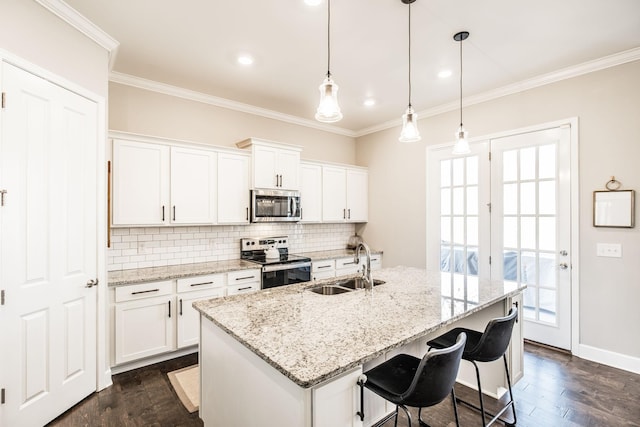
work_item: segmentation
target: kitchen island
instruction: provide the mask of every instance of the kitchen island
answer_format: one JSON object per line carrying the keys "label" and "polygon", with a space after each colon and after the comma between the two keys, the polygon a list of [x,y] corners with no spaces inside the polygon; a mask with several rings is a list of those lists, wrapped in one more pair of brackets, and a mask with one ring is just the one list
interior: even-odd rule
{"label": "kitchen island", "polygon": [[[425,353],[427,339],[452,327],[462,325],[482,330],[489,319],[506,314],[512,302],[518,299],[523,288],[502,283],[480,283],[461,290],[441,285],[441,272],[431,273],[417,268],[396,267],[377,271],[374,278],[387,282],[370,290],[358,290],[337,295],[322,295],[311,292],[310,288],[327,281],[310,282],[266,290],[241,296],[199,301],[193,305],[201,314],[200,358],[201,370],[201,400],[200,415],[206,426],[261,425],[292,426],[359,426],[371,424],[393,408],[369,394],[365,395],[365,417],[364,422],[355,414],[361,408],[357,380],[361,372],[401,351],[420,356]],[[483,385],[499,394],[504,382],[502,370],[491,368],[483,372]],[[515,331],[510,360],[512,365],[521,359],[522,347],[521,333]],[[466,373],[461,369],[462,383]]]}

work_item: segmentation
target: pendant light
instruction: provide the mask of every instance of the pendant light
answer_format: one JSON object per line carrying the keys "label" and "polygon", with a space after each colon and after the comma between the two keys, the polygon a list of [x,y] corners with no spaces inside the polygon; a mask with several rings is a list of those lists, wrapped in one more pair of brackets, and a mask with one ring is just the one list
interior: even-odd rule
{"label": "pendant light", "polygon": [[415,0],[401,0],[403,4],[408,4],[408,54],[409,61],[408,62],[408,80],[409,94],[408,107],[402,117],[403,121],[403,125],[399,139],[400,142],[409,143],[417,142],[421,139],[417,125],[417,113],[415,113],[411,103],[411,3],[415,2]]}
{"label": "pendant light", "polygon": [[331,15],[330,8],[330,0],[327,0],[327,8],[328,12],[327,25],[327,72],[326,77],[323,82],[319,87],[320,95],[320,100],[315,117],[317,121],[328,123],[336,122],[342,119],[343,115],[340,110],[337,99],[338,85],[332,80],[330,70],[330,19]]}
{"label": "pendant light", "polygon": [[462,113],[462,80],[463,76],[462,67],[462,42],[469,37],[469,32],[465,31],[457,33],[453,36],[454,40],[460,43],[460,125],[455,134],[457,139],[453,148],[452,153],[458,155],[470,153],[470,148],[467,139],[467,133],[463,126]]}

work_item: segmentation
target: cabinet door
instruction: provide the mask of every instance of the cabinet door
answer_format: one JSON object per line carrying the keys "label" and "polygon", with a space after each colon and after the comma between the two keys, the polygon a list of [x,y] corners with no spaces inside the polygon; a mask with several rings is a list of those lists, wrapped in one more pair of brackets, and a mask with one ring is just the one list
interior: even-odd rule
{"label": "cabinet door", "polygon": [[197,224],[214,223],[216,219],[216,152],[212,151],[178,147],[171,147],[171,204],[170,221],[174,224]]}
{"label": "cabinet door", "polygon": [[320,222],[322,219],[322,169],[321,165],[300,163],[300,186],[302,213],[301,222]]}
{"label": "cabinet door", "polygon": [[113,188],[112,192],[113,208],[113,225],[159,225],[169,221],[169,147],[161,145],[122,140],[113,140]]}
{"label": "cabinet door", "polygon": [[277,167],[276,171],[280,176],[280,183],[279,188],[289,190],[299,190],[299,180],[300,152],[292,150],[278,150],[277,155]]}
{"label": "cabinet door", "polygon": [[225,224],[233,223],[234,224],[249,223],[249,206],[250,200],[249,177],[249,157],[245,155],[240,155],[229,153],[218,153],[218,224]]}
{"label": "cabinet door", "polygon": [[279,180],[277,177],[277,151],[274,147],[255,146],[253,152],[253,170],[254,188],[270,188],[274,189],[278,188]]}
{"label": "cabinet door", "polygon": [[323,166],[322,171],[322,217],[324,222],[341,222],[346,220],[346,169],[337,167]]}
{"label": "cabinet door", "polygon": [[196,301],[206,299],[216,298],[224,296],[225,290],[222,286],[221,288],[211,289],[206,291],[192,292],[187,292],[178,294],[177,320],[177,348],[181,348],[187,346],[199,344],[200,324],[200,313],[191,305]]}
{"label": "cabinet door", "polygon": [[175,300],[173,296],[165,296],[115,304],[115,352],[116,364],[128,362],[153,355],[174,350],[175,334],[174,320],[175,312]]}
{"label": "cabinet door", "polygon": [[313,427],[333,427],[338,426],[361,427],[363,424],[357,413],[360,409],[360,398],[359,387],[357,384],[358,378],[362,372],[361,366],[339,378],[332,380],[325,384],[312,390],[312,400],[313,422]]}
{"label": "cabinet door", "polygon": [[368,219],[368,171],[347,169],[346,174],[347,211],[347,220],[353,222],[366,222]]}

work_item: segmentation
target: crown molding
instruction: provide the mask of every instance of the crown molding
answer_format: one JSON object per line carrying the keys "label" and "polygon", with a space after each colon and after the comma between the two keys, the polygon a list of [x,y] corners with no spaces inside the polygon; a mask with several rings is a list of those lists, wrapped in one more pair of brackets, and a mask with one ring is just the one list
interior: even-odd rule
{"label": "crown molding", "polygon": [[350,137],[355,137],[355,132],[335,126],[322,124],[312,120],[306,119],[251,105],[187,89],[118,72],[112,71],[108,79],[112,82],[189,100],[263,117],[306,127],[334,133]]}
{"label": "crown molding", "polygon": [[63,20],[80,32],[108,51],[109,55],[109,69],[112,70],[119,45],[119,42],[113,38],[62,0],[34,0],[49,11]]}
{"label": "crown molding", "polygon": [[[112,82],[216,106],[280,121],[316,129],[350,137],[357,138],[401,125],[401,119],[396,119],[354,131],[331,125],[322,124],[315,121],[262,108],[154,81],[122,73],[112,71],[109,78]],[[535,77],[465,98],[464,102],[466,106],[478,104],[564,80],[612,67],[635,61],[640,59],[640,48],[632,49]],[[459,103],[457,100],[418,112],[419,117],[423,118],[430,117],[459,109]],[[50,2],[55,0],[45,0]]]}
{"label": "crown molding", "polygon": [[[564,80],[612,67],[635,61],[640,59],[640,47],[628,50],[597,59],[542,75],[479,94],[464,98],[464,104],[468,106],[482,103]],[[430,117],[459,109],[459,101],[455,101],[418,112],[418,118]],[[401,126],[402,122],[399,118],[359,130],[354,133],[356,138],[394,127]]]}

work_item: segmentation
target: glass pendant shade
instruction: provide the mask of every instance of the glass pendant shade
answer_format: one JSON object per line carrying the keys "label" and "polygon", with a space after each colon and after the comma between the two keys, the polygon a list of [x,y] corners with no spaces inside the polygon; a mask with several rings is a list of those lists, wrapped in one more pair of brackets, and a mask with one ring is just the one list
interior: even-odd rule
{"label": "glass pendant shade", "polygon": [[320,95],[320,100],[315,117],[317,121],[328,123],[336,122],[342,119],[343,115],[340,110],[337,99],[338,85],[334,83],[330,76],[327,76],[323,82],[319,87]]}
{"label": "glass pendant shade", "polygon": [[467,138],[467,133],[462,124],[455,133],[457,140],[453,147],[452,154],[466,154],[470,153],[470,149],[469,144]]}
{"label": "glass pendant shade", "polygon": [[414,111],[412,106],[410,104],[405,113],[402,117],[403,121],[403,125],[399,139],[400,142],[409,143],[417,142],[421,140],[421,137],[417,125],[417,115]]}

